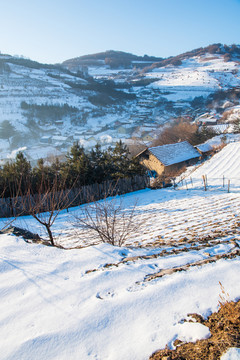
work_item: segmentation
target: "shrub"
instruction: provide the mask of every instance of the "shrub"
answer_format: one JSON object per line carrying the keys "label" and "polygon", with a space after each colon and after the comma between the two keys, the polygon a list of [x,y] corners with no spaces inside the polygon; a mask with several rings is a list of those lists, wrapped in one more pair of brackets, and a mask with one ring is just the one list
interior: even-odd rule
{"label": "shrub", "polygon": [[122,246],[125,242],[130,234],[134,232],[139,228],[140,224],[136,221],[135,214],[136,203],[130,211],[125,211],[123,207],[123,202],[115,197],[111,199],[107,199],[105,196],[104,200],[98,201],[93,201],[82,208],[82,214],[79,216],[75,216],[75,225],[80,228],[91,231],[96,234],[100,241],[108,243],[112,245],[118,246]]}

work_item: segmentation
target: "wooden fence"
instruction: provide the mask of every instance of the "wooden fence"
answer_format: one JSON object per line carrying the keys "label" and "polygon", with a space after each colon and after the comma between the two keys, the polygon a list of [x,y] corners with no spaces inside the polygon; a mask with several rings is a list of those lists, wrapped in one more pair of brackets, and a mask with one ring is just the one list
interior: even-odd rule
{"label": "wooden fence", "polygon": [[176,184],[174,182],[174,189],[176,186],[184,187],[188,190],[193,189],[201,189],[201,188],[206,191],[209,190],[227,191],[229,193],[231,189],[236,191],[239,192],[240,184],[240,178],[233,177],[229,178],[224,175],[221,177],[210,177],[210,178],[205,174],[206,175],[202,175],[202,177],[194,178],[190,176],[182,179]]}
{"label": "wooden fence", "polygon": [[29,215],[31,210],[35,205],[38,206],[38,212],[51,211],[53,202],[58,205],[62,209],[83,204],[93,200],[99,200],[109,196],[115,196],[143,189],[150,186],[150,180],[148,176],[142,176],[136,175],[135,177],[119,179],[116,181],[112,180],[106,181],[100,184],[95,183],[91,185],[83,186],[80,188],[74,188],[70,190],[59,191],[54,193],[29,195],[20,197],[20,196],[13,198],[4,198],[0,199],[0,217],[13,217],[21,215]]}

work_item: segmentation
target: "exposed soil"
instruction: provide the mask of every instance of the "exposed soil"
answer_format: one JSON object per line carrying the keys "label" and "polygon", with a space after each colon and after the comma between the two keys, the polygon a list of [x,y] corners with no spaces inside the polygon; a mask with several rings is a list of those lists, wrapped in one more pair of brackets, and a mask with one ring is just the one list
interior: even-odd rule
{"label": "exposed soil", "polygon": [[214,313],[206,320],[203,319],[201,315],[195,314],[188,314],[198,322],[208,327],[211,334],[210,338],[198,341],[194,343],[184,343],[179,340],[175,340],[174,345],[177,349],[171,350],[167,348],[157,351],[150,356],[150,360],[216,360],[220,359],[221,355],[226,352],[229,347],[236,347],[240,348],[240,299],[236,302],[220,302],[220,307],[219,311]]}
{"label": "exposed soil", "polygon": [[41,243],[45,245],[52,245],[48,241],[41,239],[39,235],[27,230],[15,226],[11,226],[2,231],[1,229],[0,234],[13,234],[17,236],[20,236],[27,242]]}

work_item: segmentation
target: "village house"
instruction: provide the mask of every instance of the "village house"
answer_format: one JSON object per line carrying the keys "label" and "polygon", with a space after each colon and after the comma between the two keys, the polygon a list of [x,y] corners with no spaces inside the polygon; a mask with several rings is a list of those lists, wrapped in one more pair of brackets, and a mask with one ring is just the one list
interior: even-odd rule
{"label": "village house", "polygon": [[64,121],[62,120],[56,120],[55,123],[56,126],[62,126],[64,123]]}
{"label": "village house", "polygon": [[214,152],[214,150],[213,146],[207,143],[202,143],[204,144],[196,145],[195,147],[199,152],[200,153],[202,158],[205,158],[210,155]]}
{"label": "village house", "polygon": [[216,117],[216,116],[211,115],[208,113],[204,113],[206,114],[201,114],[203,115],[196,117],[198,118],[195,118],[194,122],[199,125],[216,125],[218,122],[217,118]]}
{"label": "village house", "polygon": [[182,167],[196,162],[200,158],[201,154],[191,144],[186,141],[177,143],[147,148],[139,153],[137,156],[139,159],[141,164],[147,168],[150,171],[152,175],[157,174],[158,176],[165,175],[177,171]]}
{"label": "village house", "polygon": [[52,136],[44,136],[40,138],[40,143],[47,144],[51,144],[52,140]]}

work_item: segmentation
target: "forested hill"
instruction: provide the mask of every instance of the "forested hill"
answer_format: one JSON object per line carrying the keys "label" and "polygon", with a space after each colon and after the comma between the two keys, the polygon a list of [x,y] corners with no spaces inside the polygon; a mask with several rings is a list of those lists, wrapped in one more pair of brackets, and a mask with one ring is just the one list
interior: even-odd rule
{"label": "forested hill", "polygon": [[142,56],[138,56],[133,54],[120,51],[108,50],[108,51],[92,54],[82,56],[64,61],[62,65],[72,70],[76,70],[80,66],[85,66],[83,65],[91,66],[95,65],[96,66],[100,66],[104,64],[108,65],[113,68],[119,68],[123,67],[126,68],[130,68],[135,66],[139,66],[143,67],[150,64],[163,60],[162,58],[158,57],[150,56],[146,55]]}
{"label": "forested hill", "polygon": [[223,55],[226,61],[233,60],[240,60],[240,46],[235,44],[231,45],[224,45],[220,43],[216,43],[205,47],[201,47],[175,56],[171,56],[167,58],[146,55],[142,56],[138,56],[133,54],[120,51],[108,50],[107,51],[98,53],[85,55],[63,61],[62,65],[66,67],[71,70],[75,70],[79,67],[84,65],[89,66],[96,66],[109,65],[113,68],[119,68],[123,67],[127,68],[136,67],[146,67],[150,66],[154,67],[170,65],[180,65],[182,60],[185,60],[194,57],[199,56],[203,56],[207,54],[218,55]]}

